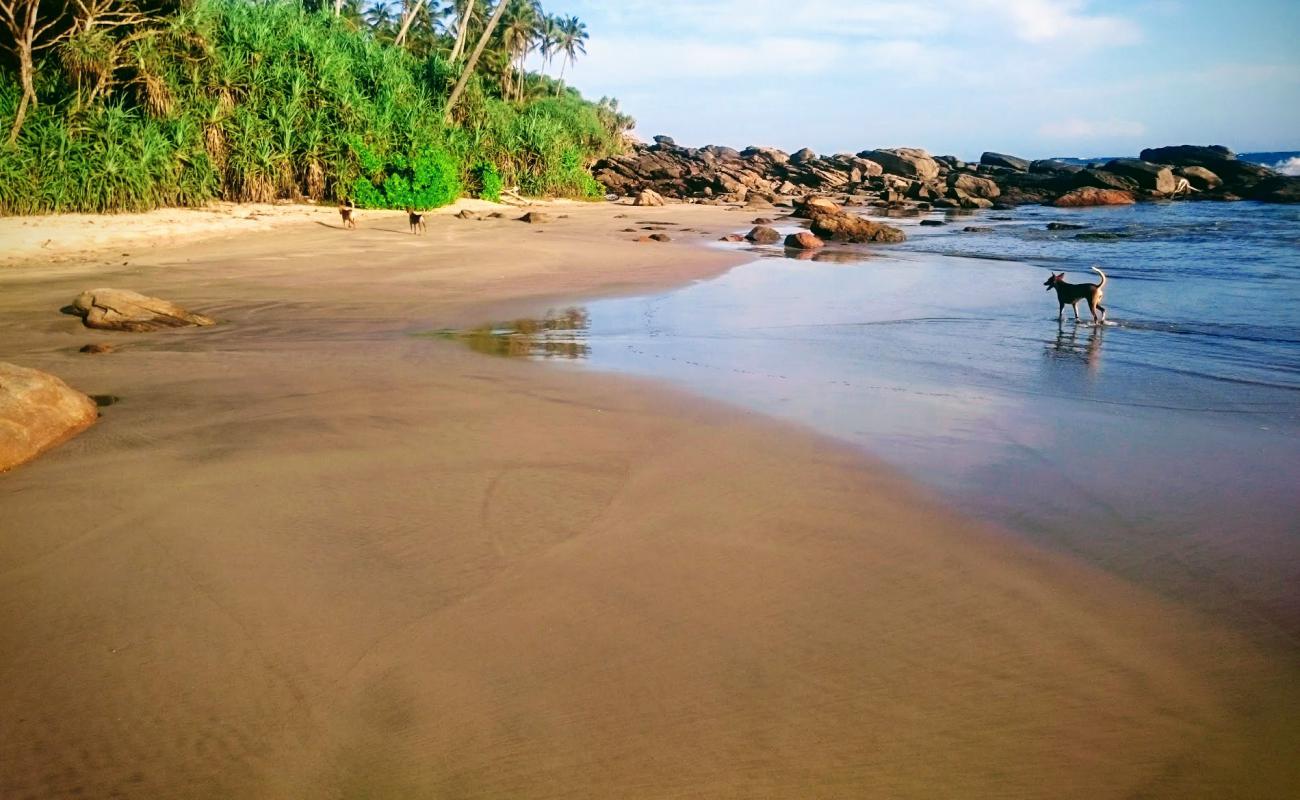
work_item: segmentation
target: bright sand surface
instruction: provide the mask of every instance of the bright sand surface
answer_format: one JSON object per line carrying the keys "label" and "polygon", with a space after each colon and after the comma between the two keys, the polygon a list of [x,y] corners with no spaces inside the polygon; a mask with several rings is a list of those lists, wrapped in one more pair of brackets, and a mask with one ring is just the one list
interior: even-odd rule
{"label": "bright sand surface", "polygon": [[[53,372],[85,392],[118,396],[95,427],[0,481],[0,797],[431,798],[1289,797],[1298,784],[1297,660],[1110,576],[969,520],[855,450],[791,426],[637,381],[484,356],[413,332],[543,311],[570,298],[663,285],[726,270],[737,254],[689,246],[747,226],[756,212],[697,207],[634,208],[552,205],[553,225],[432,216],[427,237],[409,236],[403,214],[362,213],[359,231],[341,231],[332,210],[281,210],[273,222],[230,208],[191,242],[186,212],[96,219],[99,241],[71,218],[0,221],[11,262],[0,270],[0,358]],[[135,335],[93,331],[57,311],[80,291],[100,285],[153,293],[222,320],[215,328]],[[650,220],[680,222],[671,244],[630,242]],[[77,354],[90,341],[117,345],[110,355]]]}

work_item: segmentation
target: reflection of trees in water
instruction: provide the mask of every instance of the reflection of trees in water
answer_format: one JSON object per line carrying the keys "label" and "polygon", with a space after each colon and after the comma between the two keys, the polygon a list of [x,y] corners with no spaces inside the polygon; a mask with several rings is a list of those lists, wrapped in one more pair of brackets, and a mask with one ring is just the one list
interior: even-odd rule
{"label": "reflection of trees in water", "polygon": [[574,307],[551,313],[540,319],[523,318],[507,323],[487,325],[472,329],[452,332],[452,337],[464,343],[473,351],[497,356],[578,359],[587,358],[590,349],[584,337],[589,325],[589,317],[586,309]]}
{"label": "reflection of trees in water", "polygon": [[[1085,363],[1089,372],[1094,373],[1099,369],[1101,362],[1101,350],[1104,327],[1099,325],[1082,326],[1078,324],[1058,326],[1057,336],[1046,343],[1046,356],[1053,358]],[[1088,333],[1084,341],[1080,342],[1079,331],[1080,327],[1086,327]]]}

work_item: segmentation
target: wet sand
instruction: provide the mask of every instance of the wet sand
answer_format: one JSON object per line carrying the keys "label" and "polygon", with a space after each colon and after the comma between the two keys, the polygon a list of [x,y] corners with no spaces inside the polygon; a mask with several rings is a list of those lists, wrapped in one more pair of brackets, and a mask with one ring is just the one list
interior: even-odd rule
{"label": "wet sand", "polygon": [[[746,227],[755,213],[704,208],[624,209],[603,205],[552,209],[554,225],[435,218],[426,238],[408,236],[402,215],[380,216],[351,234],[313,221],[101,259],[12,264],[0,271],[0,358],[53,372],[84,392],[120,396],[94,428],[0,481],[0,796],[23,797],[1286,797],[1298,783],[1295,661],[1164,599],[966,518],[858,452],[804,430],[637,381],[492,358],[410,333],[559,307],[569,298],[642,289],[717,273],[740,260],[735,254],[682,245]],[[169,298],[223,321],[213,329],[130,335],[90,331],[56,309],[91,286],[121,286]],[[685,223],[674,244],[635,244],[623,230],[653,219]],[[93,340],[120,345],[106,357],[75,353]]]}

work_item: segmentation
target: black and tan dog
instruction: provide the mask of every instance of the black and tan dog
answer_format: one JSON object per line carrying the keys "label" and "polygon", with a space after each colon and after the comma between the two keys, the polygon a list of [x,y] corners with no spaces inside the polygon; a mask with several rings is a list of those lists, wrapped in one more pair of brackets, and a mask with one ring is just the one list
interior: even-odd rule
{"label": "black and tan dog", "polygon": [[1094,322],[1104,322],[1106,315],[1106,309],[1100,302],[1103,296],[1103,289],[1108,277],[1096,266],[1089,268],[1101,276],[1101,284],[1072,284],[1065,281],[1065,273],[1052,273],[1044,284],[1048,290],[1056,289],[1059,304],[1058,322],[1062,320],[1065,305],[1069,305],[1073,308],[1076,321],[1080,318],[1077,306],[1080,301],[1087,301]]}
{"label": "black and tan dog", "polygon": [[355,229],[356,227],[354,216],[355,207],[350,199],[342,202],[338,209],[342,220],[343,226],[347,229]]}
{"label": "black and tan dog", "polygon": [[416,211],[409,207],[406,209],[410,229],[413,234],[418,235],[425,233],[427,229],[426,224],[423,219],[425,213]]}

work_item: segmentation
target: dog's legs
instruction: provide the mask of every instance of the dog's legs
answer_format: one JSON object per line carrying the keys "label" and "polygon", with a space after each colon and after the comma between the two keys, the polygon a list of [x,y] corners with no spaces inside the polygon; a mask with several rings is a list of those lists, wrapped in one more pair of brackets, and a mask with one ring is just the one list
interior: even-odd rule
{"label": "dog's legs", "polygon": [[1080,321],[1080,317],[1077,305],[1078,301],[1071,304],[1074,312],[1074,317],[1076,321]]}
{"label": "dog's legs", "polygon": [[1107,311],[1106,307],[1099,304],[1095,307],[1101,311],[1101,318],[1102,322],[1105,322],[1107,315]]}
{"label": "dog's legs", "polygon": [[1058,324],[1063,321],[1063,312],[1065,304],[1064,302],[1060,302],[1058,312]]}

